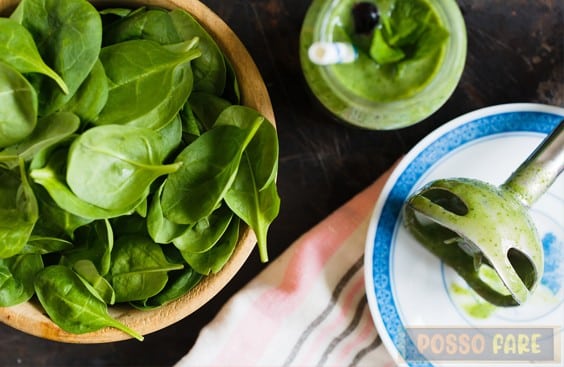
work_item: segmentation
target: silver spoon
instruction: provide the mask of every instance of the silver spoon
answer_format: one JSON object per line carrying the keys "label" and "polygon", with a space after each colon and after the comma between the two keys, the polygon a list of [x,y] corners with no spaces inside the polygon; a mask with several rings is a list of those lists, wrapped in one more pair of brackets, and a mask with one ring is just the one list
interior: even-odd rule
{"label": "silver spoon", "polygon": [[[463,277],[471,288],[492,304],[503,306],[514,306],[524,303],[535,288],[543,273],[543,248],[536,228],[528,214],[528,208],[541,197],[557,178],[564,168],[564,120],[557,127],[500,187],[474,179],[462,178],[441,179],[431,182],[409,197],[404,208],[405,225],[418,241]],[[480,277],[479,270],[482,265],[490,266],[494,270],[505,287],[504,293]]]}

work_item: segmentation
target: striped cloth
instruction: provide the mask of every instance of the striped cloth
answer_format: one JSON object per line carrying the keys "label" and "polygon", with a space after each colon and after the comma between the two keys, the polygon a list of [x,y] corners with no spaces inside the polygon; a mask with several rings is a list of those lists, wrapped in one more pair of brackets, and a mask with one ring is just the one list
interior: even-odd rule
{"label": "striped cloth", "polygon": [[363,255],[366,233],[370,214],[389,172],[302,236],[253,280],[231,298],[214,319],[201,332],[193,348],[177,363],[176,367],[279,366],[355,366],[386,367],[395,365],[379,338],[369,311],[364,288]]}

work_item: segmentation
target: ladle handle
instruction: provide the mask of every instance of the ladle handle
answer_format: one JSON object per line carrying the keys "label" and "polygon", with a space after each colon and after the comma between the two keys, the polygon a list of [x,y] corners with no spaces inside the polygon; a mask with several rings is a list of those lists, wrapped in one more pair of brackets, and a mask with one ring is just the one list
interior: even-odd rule
{"label": "ladle handle", "polygon": [[513,173],[502,186],[502,188],[511,192],[526,206],[529,207],[540,198],[558,177],[564,168],[564,119],[542,142],[535,150]]}

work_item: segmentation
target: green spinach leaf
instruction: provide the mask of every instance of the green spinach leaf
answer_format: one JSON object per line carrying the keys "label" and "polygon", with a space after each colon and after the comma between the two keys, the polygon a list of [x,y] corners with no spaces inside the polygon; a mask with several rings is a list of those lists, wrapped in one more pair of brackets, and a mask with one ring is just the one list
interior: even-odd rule
{"label": "green spinach leaf", "polygon": [[19,254],[29,239],[31,235],[33,228],[38,219],[38,205],[34,194],[29,184],[23,161],[20,160],[20,172],[19,177],[14,177],[14,173],[0,168],[0,258],[8,258]]}
{"label": "green spinach leaf", "polygon": [[92,260],[82,259],[75,262],[72,267],[75,272],[86,282],[87,287],[92,287],[91,292],[106,304],[111,305],[115,304],[115,292],[107,280],[99,274],[98,270]]}
{"label": "green spinach leaf", "polygon": [[23,25],[31,34],[42,58],[63,80],[68,88],[68,93],[63,92],[51,78],[38,78],[36,82],[39,95],[39,107],[41,115],[47,115],[58,110],[62,106],[72,97],[89,74],[97,59],[100,51],[102,36],[102,29],[101,18],[94,6],[85,0],[22,0],[12,14],[10,18]]}
{"label": "green spinach leaf", "polygon": [[160,136],[150,129],[126,125],[104,125],[89,129],[74,140],[70,148],[67,166],[66,180],[71,190],[81,199],[93,205],[110,210],[120,210],[142,202],[146,196],[150,185],[157,177],[177,171],[183,163],[177,163],[165,165],[161,164],[162,156],[159,148]]}
{"label": "green spinach leaf", "polygon": [[207,217],[200,220],[193,225],[179,236],[173,239],[174,245],[182,252],[199,253],[206,252],[216,244],[226,231],[233,217],[233,213],[226,205],[222,205]]}
{"label": "green spinach leaf", "polygon": [[164,181],[163,183],[153,197],[150,206],[146,224],[148,232],[151,237],[156,243],[165,244],[170,243],[177,237],[183,234],[189,227],[189,225],[175,223],[165,218],[163,214],[160,200],[164,186]]}
{"label": "green spinach leaf", "polygon": [[21,74],[11,67],[1,62],[0,63],[0,148],[6,147],[17,143],[21,141],[31,134],[36,125],[38,106],[37,95],[32,85]]}
{"label": "green spinach leaf", "polygon": [[43,262],[41,256],[36,254],[24,254],[4,259],[0,259],[0,307],[7,307],[19,304],[27,301],[33,296],[34,292],[33,282],[36,274],[43,269]]}
{"label": "green spinach leaf", "polygon": [[220,95],[225,88],[226,76],[226,68],[223,54],[210,34],[187,12],[181,9],[175,9],[169,12],[172,21],[181,39],[188,40],[198,36],[199,42],[199,48],[201,51],[201,57],[193,61],[194,81],[194,90],[206,92]]}
{"label": "green spinach leaf", "polygon": [[71,99],[61,109],[72,112],[79,116],[81,120],[87,123],[93,123],[98,117],[105,105],[108,99],[109,88],[107,79],[104,68],[101,62],[97,60],[88,76]]}
{"label": "green spinach leaf", "polygon": [[108,220],[102,220],[80,228],[77,231],[75,242],[75,247],[69,250],[62,252],[60,263],[71,267],[81,260],[89,260],[95,265],[99,274],[103,276],[109,273],[111,263],[111,258],[114,245],[114,236],[112,226]]}
{"label": "green spinach leaf", "polygon": [[109,80],[109,93],[107,102],[95,124],[99,125],[114,124],[128,124],[150,128],[157,128],[169,122],[179,111],[192,90],[193,78],[190,61],[200,55],[193,42],[183,43],[177,46],[184,52],[173,51],[153,41],[145,40],[135,40],[104,47],[99,55]]}
{"label": "green spinach leaf", "polygon": [[195,92],[190,95],[188,102],[194,114],[202,124],[206,130],[209,130],[215,123],[219,115],[226,109],[232,105],[231,102],[212,94],[200,92]]}
{"label": "green spinach leaf", "polygon": [[276,131],[272,123],[268,122],[264,117],[255,110],[244,106],[234,105],[222,111],[217,118],[214,126],[227,125],[231,125],[246,129],[250,128],[257,119],[264,120],[267,122],[262,124],[246,149],[246,152],[253,166],[253,173],[256,186],[261,190],[275,180],[278,169],[279,146]]}
{"label": "green spinach leaf", "polygon": [[34,288],[41,304],[49,316],[59,327],[68,332],[79,334],[96,331],[104,327],[114,327],[139,340],[143,340],[143,336],[111,317],[107,311],[107,305],[94,295],[90,291],[81,280],[78,275],[69,268],[62,265],[52,265],[39,272],[34,281]]}
{"label": "green spinach leaf", "polygon": [[202,253],[193,253],[183,252],[182,255],[186,261],[194,270],[203,275],[207,275],[219,272],[228,261],[234,252],[239,236],[239,219],[235,217],[231,222],[227,230],[217,244],[207,251]]}
{"label": "green spinach leaf", "polygon": [[55,81],[64,93],[68,93],[68,89],[65,83],[60,76],[45,64],[38,51],[33,38],[26,28],[12,19],[0,17],[0,60],[13,67],[21,73],[42,73]]}
{"label": "green spinach leaf", "polygon": [[67,112],[59,112],[40,119],[36,127],[30,135],[22,141],[5,149],[0,151],[0,163],[11,169],[17,166],[20,158],[25,161],[29,161],[40,151],[56,144],[68,138],[78,130],[80,123],[79,118],[74,114]]}
{"label": "green spinach leaf", "polygon": [[112,257],[112,263],[109,276],[112,285],[116,293],[116,302],[122,302],[143,300],[158,294],[166,285],[169,271],[182,269],[184,265],[169,263],[165,257],[160,246],[146,237],[138,236],[124,236],[117,240]]}
{"label": "green spinach leaf", "polygon": [[35,235],[32,231],[32,234],[20,254],[38,254],[42,255],[67,250],[73,247],[73,243],[67,240],[61,238],[44,236],[40,235]]}
{"label": "green spinach leaf", "polygon": [[161,203],[164,216],[174,222],[181,224],[192,224],[210,215],[212,211],[216,209],[234,180],[243,151],[253,137],[260,126],[262,120],[256,120],[250,129],[242,129],[232,126],[218,126],[203,134],[180,153],[175,161],[183,163],[179,170],[169,175],[164,186]]}
{"label": "green spinach leaf", "polygon": [[133,213],[138,205],[140,205],[145,198],[143,197],[138,201],[127,207],[114,210],[105,209],[87,202],[83,200],[71,191],[65,180],[68,151],[64,149],[59,149],[48,155],[48,159],[44,167],[40,167],[38,162],[34,159],[31,164],[37,167],[30,170],[30,176],[35,183],[43,186],[55,203],[62,209],[78,217],[94,220],[112,218]]}
{"label": "green spinach leaf", "polygon": [[233,184],[226,194],[225,200],[233,212],[250,226],[256,234],[261,261],[265,262],[268,261],[267,245],[267,234],[269,226],[278,215],[280,206],[280,199],[278,195],[276,186],[273,180],[264,189],[260,190],[257,184],[254,163],[250,160],[249,155],[245,153],[241,161],[237,175]]}

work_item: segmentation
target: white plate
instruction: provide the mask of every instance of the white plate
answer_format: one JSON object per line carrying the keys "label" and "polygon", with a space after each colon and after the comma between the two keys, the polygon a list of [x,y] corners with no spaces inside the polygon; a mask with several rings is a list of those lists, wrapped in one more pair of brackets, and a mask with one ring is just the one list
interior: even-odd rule
{"label": "white plate", "polygon": [[[500,185],[556,126],[564,116],[564,108],[535,104],[508,104],[481,109],[455,119],[435,130],[412,149],[396,167],[385,186],[374,210],[367,236],[365,256],[365,274],[368,303],[375,323],[383,342],[399,365],[419,366],[484,365],[514,365],[521,361],[514,351],[511,338],[518,340],[521,329],[505,334],[501,346],[489,361],[484,362],[486,352],[492,352],[493,345],[485,345],[482,351],[478,337],[474,348],[461,359],[465,338],[481,332],[495,332],[494,328],[533,328],[546,327],[555,331],[546,345],[553,343],[557,363],[544,362],[538,365],[561,366],[564,353],[562,333],[564,329],[564,177],[560,177],[552,186],[532,207],[529,212],[540,234],[545,252],[545,272],[538,288],[525,305],[509,308],[497,308],[483,302],[451,268],[446,266],[412,238],[402,223],[402,207],[407,197],[426,183],[438,178],[469,177]],[[440,333],[438,328],[447,328],[457,333],[448,351],[444,330]],[[435,353],[427,353],[423,342],[435,336]],[[522,332],[522,341],[535,342],[532,332]],[[417,339],[410,329],[422,331],[423,339]],[[496,360],[504,352],[506,362]]]}

